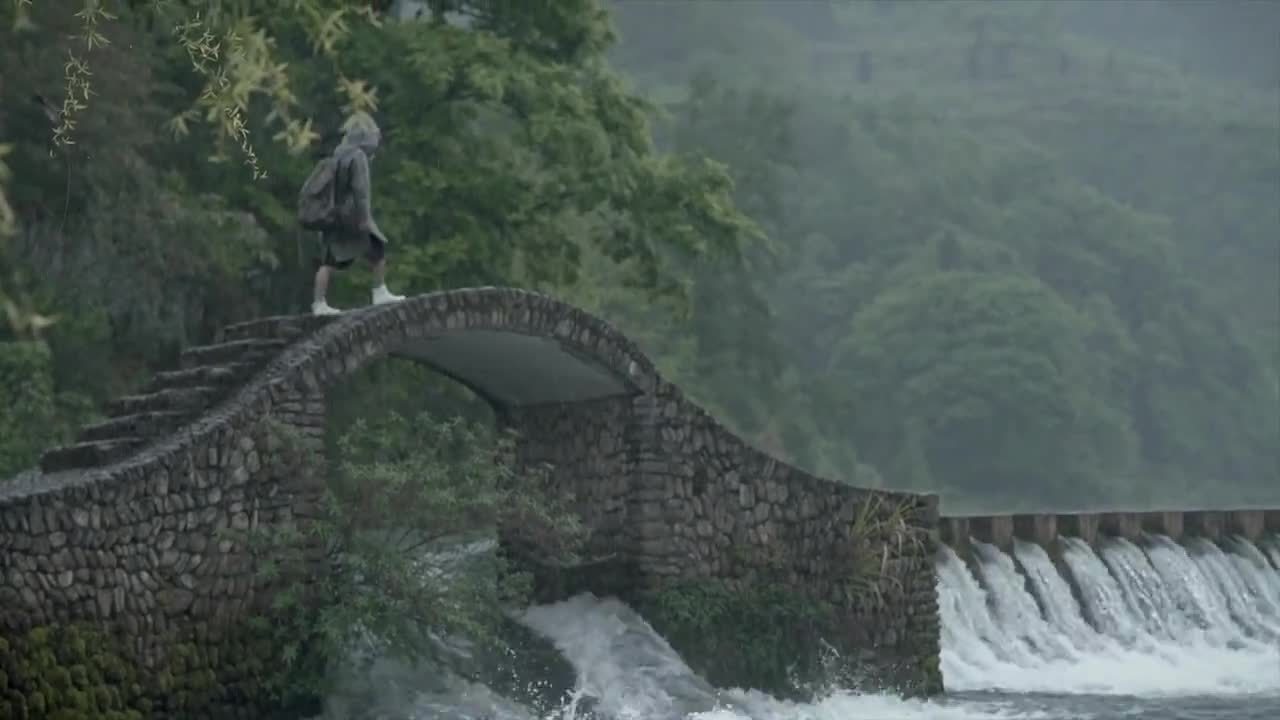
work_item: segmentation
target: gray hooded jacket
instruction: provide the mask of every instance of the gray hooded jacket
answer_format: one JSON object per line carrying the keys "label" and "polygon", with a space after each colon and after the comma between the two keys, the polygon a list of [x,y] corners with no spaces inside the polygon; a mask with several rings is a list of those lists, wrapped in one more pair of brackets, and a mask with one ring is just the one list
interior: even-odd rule
{"label": "gray hooded jacket", "polygon": [[323,233],[324,250],[338,262],[345,262],[366,254],[369,249],[370,237],[385,244],[387,240],[372,216],[371,193],[370,160],[379,146],[380,132],[377,128],[355,125],[346,131],[342,141],[334,151],[334,157],[338,159],[337,177],[339,200],[344,216],[350,220],[352,228]]}

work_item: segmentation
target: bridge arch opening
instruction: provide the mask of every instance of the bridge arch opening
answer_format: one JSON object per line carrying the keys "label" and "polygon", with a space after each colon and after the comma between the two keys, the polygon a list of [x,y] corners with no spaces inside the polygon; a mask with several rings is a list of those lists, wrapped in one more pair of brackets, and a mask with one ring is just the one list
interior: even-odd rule
{"label": "bridge arch opening", "polygon": [[[366,468],[380,451],[393,463],[410,455],[440,461],[442,452],[466,458],[464,463],[494,459],[506,466],[507,482],[542,499],[537,508],[567,523],[569,512],[582,523],[586,542],[569,568],[564,566],[567,556],[554,557],[551,550],[516,541],[540,536],[552,544],[569,536],[550,527],[528,528],[470,527],[453,539],[496,529],[508,552],[512,540],[526,551],[520,557],[526,568],[538,570],[538,597],[557,600],[568,591],[562,576],[591,565],[589,572],[627,573],[627,500],[636,466],[630,443],[634,435],[633,394],[603,368],[553,347],[543,347],[529,387],[511,378],[509,368],[501,368],[497,379],[485,372],[493,365],[469,364],[453,354],[451,362],[399,350],[369,361],[324,389],[322,434],[323,445],[312,449],[323,456],[331,488],[342,498],[363,507],[381,491],[351,487],[341,468],[353,462]],[[437,515],[435,509],[418,503],[396,509],[384,524],[396,525],[396,514],[417,513],[414,523]],[[461,434],[475,447],[466,450],[429,446],[433,443],[452,446]],[[356,440],[355,448],[378,449],[352,456],[342,440]],[[479,498],[487,498],[499,488],[472,487]],[[484,500],[481,514],[491,522],[497,516]],[[484,344],[491,350],[496,333],[486,336]],[[383,526],[383,519],[369,517],[370,526]],[[394,437],[373,438],[385,429]]]}
{"label": "bridge arch opening", "polygon": [[412,360],[460,383],[498,409],[560,403],[570,403],[631,395],[639,391],[634,383],[594,357],[581,350],[576,351],[556,338],[495,329],[470,329],[436,333],[420,338],[410,338],[389,353],[391,357]]}
{"label": "bridge arch opening", "polygon": [[[274,404],[269,414],[297,426],[323,444],[316,448],[332,459],[335,437],[356,419],[394,410],[409,421],[425,410],[439,421],[457,415],[512,433],[515,443],[507,460],[516,474],[550,473],[546,488],[571,507],[586,531],[583,557],[608,559],[595,569],[623,576],[636,542],[629,522],[632,484],[639,465],[636,452],[652,414],[644,392],[658,381],[648,360],[609,325],[575,308],[535,294],[508,290],[484,289],[415,298],[397,305],[365,309],[333,319],[293,319],[228,328],[223,341],[281,333],[289,323],[301,324],[311,338],[288,349],[258,378],[287,402]],[[402,388],[411,388],[408,396],[388,397]],[[313,412],[289,413],[299,403]],[[561,594],[564,588],[548,587],[548,594]]]}

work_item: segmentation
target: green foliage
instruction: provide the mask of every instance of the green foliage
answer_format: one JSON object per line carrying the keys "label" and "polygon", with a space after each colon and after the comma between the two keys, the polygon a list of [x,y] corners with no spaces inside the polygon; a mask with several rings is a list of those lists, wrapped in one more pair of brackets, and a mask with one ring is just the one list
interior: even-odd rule
{"label": "green foliage", "polygon": [[78,423],[88,417],[91,410],[80,396],[56,392],[50,366],[52,359],[48,345],[38,341],[0,341],[0,477],[6,477],[33,466],[42,451],[51,445],[68,439]]}
{"label": "green foliage", "polygon": [[1015,487],[1047,466],[1057,471],[1035,483],[1041,498],[1053,504],[1072,499],[1076,493],[1097,494],[1098,467],[1078,467],[1077,462],[1097,456],[1101,448],[1066,444],[1061,438],[1087,433],[1102,420],[1076,407],[1071,383],[1083,341],[1079,318],[1043,284],[1025,277],[954,271],[933,274],[887,291],[856,317],[854,328],[831,360],[835,377],[851,378],[850,407],[866,409],[846,419],[858,436],[873,440],[864,446],[875,453],[870,461],[883,466],[914,436],[927,468],[945,468],[948,487],[967,492],[980,492],[986,487]]}
{"label": "green foliage", "polygon": [[[172,91],[155,78],[145,29],[114,22],[108,31],[113,43],[93,51],[95,65],[93,106],[75,121],[76,144],[51,148],[49,110],[31,99],[53,95],[68,49],[67,34],[77,21],[67,13],[67,1],[32,5],[30,26],[0,27],[0,64],[31,67],[31,72],[8,78],[0,92],[4,133],[15,140],[10,164],[23,182],[11,188],[10,197],[21,221],[3,254],[3,282],[9,295],[71,327],[45,333],[54,351],[57,384],[101,400],[131,387],[149,364],[171,360],[181,346],[208,338],[217,327],[258,310],[251,286],[255,276],[278,265],[273,249],[254,217],[193,186],[171,169],[174,146],[161,132],[166,110],[155,96]],[[83,357],[111,357],[113,362],[84,367]],[[9,330],[20,334],[11,318]]]}
{"label": "green foliage", "polygon": [[[276,648],[256,628],[242,624],[224,628],[218,640],[189,641],[175,637],[157,638],[165,653],[157,666],[151,667],[139,663],[123,637],[84,623],[39,626],[15,637],[0,640],[0,717],[21,719],[100,720],[141,720],[152,717],[184,717],[208,711],[223,703],[247,709],[280,708],[265,703],[259,685],[280,671],[271,661]],[[273,717],[295,717],[288,713]]]}
{"label": "green foliage", "polygon": [[139,681],[139,669],[130,659],[116,650],[114,640],[84,626],[40,626],[21,635],[0,640],[0,717],[28,720],[43,718],[62,720],[140,720],[150,716],[151,701]]}
{"label": "green foliage", "polygon": [[845,581],[845,602],[851,607],[882,607],[894,597],[901,598],[904,589],[899,578],[889,571],[891,559],[928,556],[931,552],[926,525],[917,517],[910,498],[891,499],[879,494],[868,494],[858,506],[852,523],[849,528],[850,549],[852,553],[852,567]]}
{"label": "green foliage", "polygon": [[[513,438],[496,435],[460,418],[440,420],[426,412],[411,419],[390,411],[370,421],[358,420],[338,441],[336,470],[329,475],[317,503],[317,516],[304,524],[286,522],[248,532],[247,538],[263,577],[279,588],[266,615],[256,623],[278,647],[282,673],[271,682],[271,691],[283,701],[329,688],[335,664],[371,662],[375,656],[413,663],[440,656],[440,638],[461,637],[482,645],[497,643],[504,610],[525,600],[531,588],[528,575],[512,567],[491,542],[500,527],[505,541],[567,563],[573,560],[583,532],[575,516],[557,501],[542,471],[515,472],[511,465]],[[311,455],[285,426],[274,426],[271,433],[289,463],[303,463]],[[312,464],[301,472],[320,474],[324,470]]]}
{"label": "green foliage", "polygon": [[721,580],[699,580],[680,583],[641,595],[635,605],[657,632],[667,639],[691,668],[716,687],[742,687],[759,689],[785,697],[802,695],[806,686],[823,679],[824,661],[822,653],[824,635],[831,627],[830,609],[797,589],[770,583],[738,589]]}
{"label": "green foliage", "polygon": [[[616,77],[597,61],[554,62],[525,48],[526,37],[491,34],[445,25],[408,24],[357,33],[344,48],[344,60],[360,74],[379,77],[384,96],[380,105],[390,137],[376,168],[380,222],[397,245],[397,269],[408,285],[430,287],[455,279],[491,283],[519,281],[536,285],[568,286],[578,281],[584,244],[595,247],[624,271],[619,279],[624,285],[679,295],[683,288],[671,284],[664,270],[668,261],[719,255],[734,257],[751,226],[728,203],[729,180],[718,166],[657,156],[652,152],[644,105],[624,92]],[[520,13],[497,24],[507,27],[520,22]],[[584,226],[581,232],[565,231],[576,223]],[[571,35],[579,31],[570,26],[558,30]]]}
{"label": "green foliage", "polygon": [[[356,110],[374,111],[386,134],[374,171],[376,213],[391,236],[392,284],[411,292],[468,284],[520,285],[566,294],[620,292],[628,304],[643,298],[686,316],[691,306],[709,307],[720,292],[711,285],[745,263],[757,230],[731,203],[732,185],[721,165],[655,152],[648,122],[651,107],[629,92],[602,59],[613,33],[595,0],[550,4],[463,2],[432,5],[434,17],[403,23],[381,15],[387,4],[352,5],[334,0],[304,0],[281,12],[271,3],[144,2],[112,9],[118,17],[94,16],[95,46],[86,51],[79,0],[54,0],[0,11],[0,62],[33,69],[0,85],[0,132],[13,149],[5,161],[23,183],[6,187],[20,227],[0,270],[4,292],[24,299],[23,316],[38,311],[67,325],[51,334],[56,385],[102,401],[132,389],[150,372],[171,362],[180,346],[204,341],[226,322],[303,307],[316,252],[313,239],[296,230],[292,202],[316,152],[325,151],[345,117]],[[74,94],[75,112],[58,114],[68,51],[90,68],[91,99]],[[365,303],[363,269],[337,281],[332,298],[339,304]],[[111,358],[84,369],[81,357]],[[706,266],[696,279],[684,272],[689,266]]]}
{"label": "green foliage", "polygon": [[[926,556],[930,551],[929,535],[915,517],[911,499],[890,500],[878,494],[869,494],[858,504],[838,561],[849,561],[848,573],[829,597],[820,597],[790,580],[792,561],[779,554],[766,559],[764,567],[750,563],[752,579],[735,582],[719,578],[687,578],[656,590],[641,591],[633,603],[660,634],[669,641],[687,663],[715,687],[750,687],[789,697],[806,698],[831,687],[867,687],[868,681],[880,690],[896,681],[858,671],[864,658],[843,651],[848,620],[902,601],[904,588],[894,569],[899,558]],[[922,677],[942,680],[938,667],[926,665]],[[910,693],[918,689],[896,688]]]}
{"label": "green foliage", "polygon": [[[305,0],[284,11],[265,2],[142,2],[77,17],[84,0],[0,4],[0,65],[29,68],[0,85],[0,124],[16,231],[0,258],[8,338],[45,337],[55,392],[99,401],[123,391],[225,322],[303,306],[315,247],[293,227],[292,200],[313,159],[353,110],[373,110],[387,134],[374,168],[376,214],[391,234],[392,284],[412,291],[473,284],[515,284],[546,290],[598,312],[640,342],[669,376],[758,446],[811,469],[858,483],[943,490],[953,504],[1035,508],[1145,502],[1168,504],[1274,500],[1274,438],[1280,434],[1280,305],[1276,304],[1280,222],[1272,209],[1280,162],[1272,97],[1067,28],[1061,3],[787,4],[662,6],[596,3],[432,2],[422,21],[392,22],[384,4]],[[336,283],[335,303],[366,302],[360,270]],[[58,425],[68,427],[79,408],[57,406]],[[1021,421],[1033,431],[1011,440]]]}
{"label": "green foliage", "polygon": [[[949,508],[1064,509],[1123,503],[1167,505],[1274,501],[1274,439],[1280,435],[1280,316],[1276,316],[1280,227],[1272,207],[1280,163],[1268,99],[1242,88],[1224,88],[1135,53],[1114,53],[1064,29],[1052,5],[970,3],[774,8],[729,12],[713,5],[670,9],[678,19],[619,3],[623,42],[615,55],[667,105],[666,141],[685,150],[701,148],[731,168],[737,200],[769,234],[779,262],[726,280],[753,284],[765,298],[774,338],[760,338],[732,304],[709,305],[703,324],[725,345],[779,348],[768,383],[692,371],[715,353],[688,337],[660,336],[662,308],[610,304],[611,317],[646,342],[685,387],[740,428],[757,428],[758,406],[774,411],[757,443],[811,468],[860,482],[862,462],[874,465],[888,486],[943,491]],[[1016,43],[1014,64],[1001,70],[997,45]],[[765,47],[772,69],[760,69],[744,53]],[[966,79],[970,52],[978,53],[984,76]],[[863,52],[873,67],[858,69]]]}

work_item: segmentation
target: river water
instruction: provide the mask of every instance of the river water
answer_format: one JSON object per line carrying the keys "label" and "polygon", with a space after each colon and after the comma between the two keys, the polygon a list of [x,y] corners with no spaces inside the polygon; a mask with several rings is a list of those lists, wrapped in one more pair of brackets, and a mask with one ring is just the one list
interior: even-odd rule
{"label": "river water", "polygon": [[646,622],[618,600],[582,595],[560,603],[529,608],[518,620],[553,642],[577,672],[572,702],[538,713],[502,697],[484,685],[388,669],[379,707],[364,707],[361,717],[412,720],[856,720],[1096,719],[1103,720],[1280,720],[1280,545],[1232,539],[1217,544],[1196,540],[1181,544],[1157,535],[1138,544],[1114,539],[1094,547],[1068,538],[1057,564],[1038,546],[1019,543],[1010,554],[980,543],[968,564],[944,547],[938,561],[945,697],[927,701],[836,692],[811,703],[782,702],[750,689],[712,688],[699,678]]}

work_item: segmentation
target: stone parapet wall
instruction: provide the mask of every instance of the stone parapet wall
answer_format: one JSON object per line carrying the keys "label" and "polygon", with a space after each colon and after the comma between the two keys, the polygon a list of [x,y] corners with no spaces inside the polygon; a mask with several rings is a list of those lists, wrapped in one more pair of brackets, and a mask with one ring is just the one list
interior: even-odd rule
{"label": "stone parapet wall", "polygon": [[[592,537],[590,552],[612,557],[613,575],[598,575],[588,586],[600,594],[623,594],[681,579],[718,579],[742,585],[778,577],[834,608],[842,629],[830,641],[839,648],[892,659],[910,685],[940,691],[937,664],[938,629],[932,558],[938,512],[935,497],[865,491],[813,477],[749,447],[663,380],[633,344],[601,320],[544,296],[517,290],[485,288],[422,296],[321,322],[289,317],[254,321],[226,330],[223,341],[283,340],[281,351],[200,417],[128,454],[97,453],[73,470],[45,474],[35,471],[0,486],[0,626],[7,635],[41,625],[85,622],[116,633],[139,663],[166,667],[166,650],[189,640],[205,650],[199,663],[184,661],[180,672],[202,676],[211,669],[220,674],[216,692],[241,716],[254,715],[241,704],[233,652],[218,652],[219,642],[269,597],[244,549],[218,532],[310,518],[320,478],[299,470],[309,458],[291,457],[275,444],[269,428],[291,428],[317,452],[323,446],[325,390],[370,363],[394,354],[412,356],[433,339],[478,331],[550,341],[575,368],[540,367],[542,383],[583,376],[583,366],[612,378],[613,396],[514,407],[485,392],[483,378],[462,379],[494,404],[500,420],[520,433],[514,461],[527,465],[551,463],[555,488],[572,497]],[[849,591],[849,581],[873,554],[879,595]],[[216,376],[198,368],[164,382],[204,381]],[[920,542],[898,545],[889,535],[908,526]],[[520,375],[522,358],[515,356],[493,372]],[[853,529],[860,517],[877,528],[865,538]],[[221,356],[216,348],[191,355],[201,361]]]}

